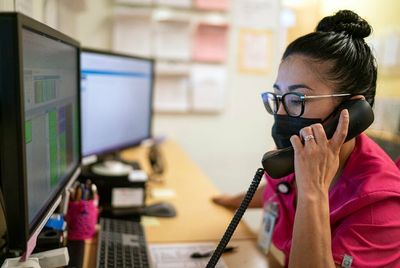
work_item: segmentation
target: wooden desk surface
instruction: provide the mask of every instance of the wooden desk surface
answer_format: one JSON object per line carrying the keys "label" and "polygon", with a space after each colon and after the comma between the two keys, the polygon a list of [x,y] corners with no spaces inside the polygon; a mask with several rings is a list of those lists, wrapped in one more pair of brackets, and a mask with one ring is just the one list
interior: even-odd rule
{"label": "wooden desk surface", "polygon": [[[156,226],[144,226],[148,243],[213,242],[218,243],[233,216],[233,212],[212,203],[211,198],[219,193],[216,188],[208,178],[190,159],[177,144],[171,141],[164,141],[160,148],[166,163],[165,172],[161,178],[162,182],[148,182],[148,197],[146,202],[150,204],[157,201],[166,201],[172,203],[177,211],[177,216],[173,218],[157,218],[161,225]],[[231,240],[238,244],[240,253],[226,254],[223,258],[229,267],[281,267],[274,257],[270,256],[268,258],[257,250],[255,241],[256,236],[244,223],[240,223]],[[144,170],[149,172],[150,168],[147,159],[147,147],[139,147],[124,151],[122,155],[123,159],[138,161]],[[172,198],[160,200],[150,194],[155,189],[166,189],[175,191],[176,195]],[[96,241],[88,241],[85,256],[93,256],[88,261],[85,257],[85,263],[91,263],[86,267],[93,267],[95,252],[92,248]]]}
{"label": "wooden desk surface", "polygon": [[[176,192],[176,196],[170,199],[164,199],[173,204],[177,211],[177,217],[171,218],[157,218],[160,222],[160,226],[145,227],[148,242],[176,242],[199,241],[218,241],[222,236],[232,217],[232,212],[226,209],[216,205],[211,201],[211,197],[218,194],[216,188],[211,182],[180,148],[177,144],[170,141],[167,141],[162,144],[161,150],[166,162],[166,168],[165,173],[162,177],[163,183],[149,183],[149,194],[148,203],[159,201],[151,196],[151,191],[155,189],[171,189]],[[127,151],[123,154],[124,158],[132,160],[140,159],[140,162],[145,169],[149,169],[146,159],[139,158],[146,155],[145,148],[140,148]],[[240,224],[234,234],[233,239],[243,239],[254,238],[255,236],[245,224]]]}

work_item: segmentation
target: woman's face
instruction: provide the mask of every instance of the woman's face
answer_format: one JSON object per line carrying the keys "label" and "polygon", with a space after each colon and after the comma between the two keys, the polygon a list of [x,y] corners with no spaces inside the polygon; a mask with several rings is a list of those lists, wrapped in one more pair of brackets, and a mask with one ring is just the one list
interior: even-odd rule
{"label": "woman's face", "polygon": [[[279,95],[282,95],[288,92],[299,92],[308,95],[325,95],[334,94],[333,85],[329,84],[329,82],[323,79],[323,75],[329,67],[329,63],[320,63],[314,62],[305,56],[301,55],[291,55],[281,62],[278,72],[278,76],[274,85],[274,92]],[[304,112],[301,117],[308,118],[318,118],[323,120],[331,114],[340,102],[337,98],[318,98],[320,99],[306,100],[305,105]],[[286,112],[282,104],[281,104],[277,113],[285,116]]]}

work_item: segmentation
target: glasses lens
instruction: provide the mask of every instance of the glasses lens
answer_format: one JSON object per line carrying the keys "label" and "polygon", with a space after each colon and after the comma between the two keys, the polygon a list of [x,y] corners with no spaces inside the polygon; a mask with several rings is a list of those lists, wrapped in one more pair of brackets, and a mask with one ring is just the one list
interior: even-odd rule
{"label": "glasses lens", "polygon": [[264,92],[266,93],[262,93],[262,97],[264,105],[269,114],[275,114],[277,111],[278,105],[278,101],[276,97],[273,93],[269,92]]}
{"label": "glasses lens", "polygon": [[303,101],[301,96],[295,93],[288,93],[283,96],[283,100],[285,107],[287,113],[291,116],[300,116],[302,112],[303,106]]}

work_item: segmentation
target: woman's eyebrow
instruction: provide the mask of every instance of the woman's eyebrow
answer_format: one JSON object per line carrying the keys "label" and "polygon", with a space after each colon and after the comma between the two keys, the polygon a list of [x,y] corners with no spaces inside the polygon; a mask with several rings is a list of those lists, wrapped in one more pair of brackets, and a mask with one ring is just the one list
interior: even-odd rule
{"label": "woman's eyebrow", "polygon": [[312,90],[313,89],[308,86],[304,84],[293,84],[295,85],[291,85],[288,87],[288,91],[295,91],[296,89],[303,88],[308,89],[312,91]]}
{"label": "woman's eyebrow", "polygon": [[[307,89],[311,90],[312,91],[314,90],[310,87],[304,84],[293,84],[295,85],[291,85],[288,87],[288,91],[294,91],[300,88]],[[273,88],[279,91],[281,91],[281,89],[278,84],[275,83],[273,86]]]}

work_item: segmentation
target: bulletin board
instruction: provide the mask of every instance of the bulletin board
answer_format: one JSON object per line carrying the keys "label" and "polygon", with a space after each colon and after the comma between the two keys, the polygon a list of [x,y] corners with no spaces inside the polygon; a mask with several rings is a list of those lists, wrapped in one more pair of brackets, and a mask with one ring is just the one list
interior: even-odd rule
{"label": "bulletin board", "polygon": [[226,61],[229,48],[228,38],[230,27],[227,16],[230,6],[230,0],[199,0],[195,1],[179,0],[115,0],[113,23],[113,49],[120,52],[154,58],[156,62],[154,108],[156,112],[168,112],[179,113],[196,112],[217,113],[223,110],[225,101],[226,69]]}

